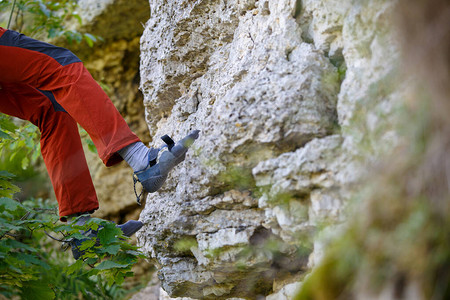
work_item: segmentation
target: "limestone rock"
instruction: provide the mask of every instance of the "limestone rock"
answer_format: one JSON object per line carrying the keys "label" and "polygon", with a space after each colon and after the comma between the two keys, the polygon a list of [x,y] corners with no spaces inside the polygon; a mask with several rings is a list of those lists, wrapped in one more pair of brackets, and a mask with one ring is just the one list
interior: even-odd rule
{"label": "limestone rock", "polygon": [[79,13],[83,21],[83,30],[102,37],[105,42],[121,39],[129,40],[142,34],[143,29],[142,24],[149,18],[149,9],[148,2],[144,1],[134,0],[78,0],[79,9]]}
{"label": "limestone rock", "polygon": [[[161,286],[170,297],[187,297],[205,299],[255,298],[263,295],[271,299],[289,299],[295,292],[299,278],[319,261],[329,237],[318,229],[324,224],[330,224],[329,231],[334,232],[345,220],[344,209],[351,196],[349,187],[365,175],[368,164],[396,142],[391,116],[397,96],[391,80],[398,51],[389,29],[391,2],[381,0],[358,3],[354,1],[233,0],[229,1],[172,1],[150,0],[151,15],[141,39],[141,89],[143,93],[148,127],[153,137],[169,134],[178,139],[193,129],[201,129],[201,135],[187,155],[186,160],[172,172],[161,191],[149,195],[140,218],[145,225],[138,235],[139,244],[158,267]],[[368,145],[370,157],[360,158],[363,146]],[[160,146],[160,142],[154,139],[151,145]],[[384,93],[373,93],[380,87]]]}
{"label": "limestone rock", "polygon": [[294,282],[296,283],[291,283],[284,286],[281,290],[266,297],[266,300],[270,300],[289,299],[293,299],[298,291],[300,287],[300,283],[298,282]]}

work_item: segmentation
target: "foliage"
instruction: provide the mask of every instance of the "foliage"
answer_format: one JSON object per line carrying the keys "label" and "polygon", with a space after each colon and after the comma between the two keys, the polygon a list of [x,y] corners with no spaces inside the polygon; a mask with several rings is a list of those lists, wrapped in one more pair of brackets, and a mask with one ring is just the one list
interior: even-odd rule
{"label": "foliage", "polygon": [[[102,275],[110,286],[115,283],[119,285],[123,283],[125,277],[134,275],[131,271],[131,266],[136,263],[138,258],[143,257],[136,247],[129,244],[122,232],[114,223],[99,219],[93,218],[83,226],[77,225],[67,226],[69,225],[62,225],[52,228],[55,232],[65,231],[65,238],[69,240],[73,238],[82,240],[85,239],[79,247],[79,250],[83,252],[82,258],[68,269],[68,274],[71,274],[82,266],[87,264],[95,267],[88,272],[89,275]],[[79,233],[88,231],[97,232],[96,237],[87,238]]]}
{"label": "foliage", "polygon": [[[21,203],[12,199],[13,194],[19,190],[16,186],[11,183],[12,174],[2,171],[0,175],[1,196],[0,204],[0,294],[8,298],[18,295],[26,299],[76,299],[80,297],[88,299],[116,299],[125,295],[125,291],[119,287],[123,282],[125,277],[133,275],[131,268],[142,255],[135,246],[131,246],[123,235],[121,230],[113,223],[93,218],[84,226],[58,223],[57,208],[47,202],[40,199],[25,201]],[[70,254],[63,254],[50,239],[46,238],[46,232],[56,232],[64,235],[63,240],[68,241],[75,238],[84,240],[79,247],[84,253],[81,259],[71,264]],[[80,233],[90,230],[98,231],[97,238],[88,238]]]}
{"label": "foliage", "polygon": [[18,122],[16,125],[12,118],[4,114],[0,114],[0,165],[2,170],[6,170],[12,172],[16,175],[33,176],[33,167],[37,162],[40,157],[39,134],[37,127],[29,123]]}
{"label": "foliage", "polygon": [[[41,0],[18,0],[14,8],[13,21],[10,29],[15,30],[37,39],[54,39],[60,37],[65,37],[69,43],[75,42],[80,43],[84,40],[91,48],[96,41],[102,38],[88,33],[82,33],[74,29],[69,29],[70,25],[74,23],[82,24],[82,20],[76,10],[77,6],[77,1],[73,0],[64,0],[60,1],[50,0],[45,1]],[[12,1],[8,1],[0,0],[0,12],[10,12],[12,8]]]}

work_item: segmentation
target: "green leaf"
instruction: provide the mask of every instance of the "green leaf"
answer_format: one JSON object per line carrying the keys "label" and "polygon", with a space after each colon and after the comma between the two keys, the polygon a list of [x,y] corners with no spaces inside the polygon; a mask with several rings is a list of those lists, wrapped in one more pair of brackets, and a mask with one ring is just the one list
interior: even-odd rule
{"label": "green leaf", "polygon": [[81,240],[86,239],[86,238],[87,237],[82,234],[78,232],[74,232],[76,233],[73,233],[66,237],[66,238],[70,239],[68,238],[73,238]]}
{"label": "green leaf", "polygon": [[54,232],[69,231],[70,231],[74,229],[69,225],[59,225],[61,226],[54,227],[53,230]]}
{"label": "green leaf", "polygon": [[82,24],[82,20],[80,16],[79,16],[77,12],[75,12],[72,14],[72,18],[73,17],[77,20],[80,25]]}
{"label": "green leaf", "polygon": [[17,253],[16,257],[21,260],[25,262],[27,266],[32,265],[37,265],[42,267],[47,270],[51,269],[50,268],[50,266],[45,262],[39,259],[34,255],[29,254],[25,253]]}
{"label": "green leaf", "polygon": [[11,248],[11,250],[15,249],[19,249],[26,250],[33,252],[37,252],[37,250],[35,248],[31,247],[28,245],[12,239],[5,239],[7,240],[2,240],[3,244],[10,248]]}
{"label": "green leaf", "polygon": [[117,254],[120,249],[120,245],[111,245],[102,249],[102,252],[112,254],[110,255],[114,255]]}
{"label": "green leaf", "polygon": [[88,150],[93,153],[97,154],[97,149],[95,145],[91,139],[87,138],[86,140],[85,138],[85,141],[88,147]]}
{"label": "green leaf", "polygon": [[4,170],[1,170],[0,173],[0,177],[7,178],[12,178],[17,176]]}
{"label": "green leaf", "polygon": [[18,128],[12,121],[8,116],[4,115],[3,115],[1,116],[0,117],[0,128],[3,129],[4,129],[10,132],[14,132]]}
{"label": "green leaf", "polygon": [[115,276],[110,278],[109,282],[111,286],[114,282],[117,283],[119,285],[123,284],[124,280],[124,276],[125,277],[123,273],[117,273],[119,274],[115,274]]}
{"label": "green leaf", "polygon": [[103,228],[98,232],[98,237],[102,245],[107,245],[118,240],[116,236],[121,234],[121,230],[114,225],[116,224],[111,223],[109,224],[105,224]]}
{"label": "green leaf", "polygon": [[19,207],[23,207],[20,203],[12,199],[5,197],[1,197],[0,200],[0,207],[3,207],[8,210],[13,211],[17,209]]}
{"label": "green leaf", "polygon": [[8,189],[12,192],[20,192],[20,188],[17,186],[9,182],[3,182],[4,186],[3,187],[4,189]]}
{"label": "green leaf", "polygon": [[123,275],[126,277],[133,277],[134,276],[134,272],[127,272]]}
{"label": "green leaf", "polygon": [[21,165],[23,170],[26,170],[29,164],[29,159],[26,157],[25,156],[22,160],[22,164]]}
{"label": "green leaf", "polygon": [[85,38],[86,36],[94,42],[98,41],[97,40],[97,38],[93,35],[88,33],[84,33]]}
{"label": "green leaf", "polygon": [[57,33],[56,28],[50,28],[48,31],[48,37],[51,38],[55,38],[53,37],[57,36]]}
{"label": "green leaf", "polygon": [[[26,225],[42,225],[43,223],[47,223],[43,220],[35,219],[24,219],[26,220],[17,221],[16,224],[19,225],[28,224]],[[47,222],[50,223],[45,225],[47,225],[51,224],[51,222]],[[38,226],[40,227],[42,226]]]}
{"label": "green leaf", "polygon": [[83,241],[80,247],[79,248],[80,251],[83,251],[90,248],[94,247],[95,243],[96,243],[95,239],[91,239],[93,240],[87,240]]}
{"label": "green leaf", "polygon": [[67,268],[66,273],[68,275],[70,275],[77,271],[82,269],[83,265],[83,261],[82,260],[78,260],[73,264],[71,265]]}
{"label": "green leaf", "polygon": [[128,264],[125,265],[121,264],[108,260],[104,261],[103,260],[100,264],[95,267],[95,269],[100,270],[107,270],[115,268],[125,268],[129,266]]}
{"label": "green leaf", "polygon": [[10,198],[18,191],[13,191],[10,189],[0,189],[0,197],[6,197]]}
{"label": "green leaf", "polygon": [[41,152],[40,153],[40,149],[39,147],[35,147],[35,150],[34,148],[31,160],[34,164],[35,163],[39,157]]}
{"label": "green leaf", "polygon": [[137,251],[131,250],[127,250],[125,253],[135,256],[141,257],[141,256],[145,257],[143,254],[143,253]]}
{"label": "green leaf", "polygon": [[[95,219],[92,219],[91,220],[88,224],[88,229],[90,229],[94,231],[97,231],[99,228],[99,224],[96,222],[95,222]],[[94,220],[94,222],[92,222],[93,220]]]}
{"label": "green leaf", "polygon": [[80,43],[82,40],[82,35],[78,32],[74,31],[72,32],[74,40],[78,43]]}
{"label": "green leaf", "polygon": [[95,39],[95,36],[93,39],[93,36],[89,34],[84,34],[84,38],[86,41],[89,47],[93,47]]}
{"label": "green leaf", "polygon": [[92,258],[85,259],[87,260],[85,262],[90,265],[91,265],[95,264],[98,260],[98,258],[96,257]]}
{"label": "green leaf", "polygon": [[41,2],[40,4],[39,2],[40,9],[43,14],[48,18],[52,17],[51,16],[51,11],[47,8],[45,4]]}
{"label": "green leaf", "polygon": [[4,131],[0,129],[0,138],[3,139],[14,140],[14,138],[10,135]]}
{"label": "green leaf", "polygon": [[34,281],[32,282],[27,282],[23,287],[21,290],[21,298],[24,299],[30,300],[55,299],[55,295],[53,291],[49,286],[48,283],[40,281]]}
{"label": "green leaf", "polygon": [[20,230],[24,228],[17,226],[14,226],[16,225],[9,223],[11,222],[6,222],[8,223],[1,223],[0,226],[1,230],[7,231],[16,230]]}
{"label": "green leaf", "polygon": [[98,259],[98,255],[95,253],[91,252],[87,252],[83,254],[83,259],[88,259],[93,258]]}

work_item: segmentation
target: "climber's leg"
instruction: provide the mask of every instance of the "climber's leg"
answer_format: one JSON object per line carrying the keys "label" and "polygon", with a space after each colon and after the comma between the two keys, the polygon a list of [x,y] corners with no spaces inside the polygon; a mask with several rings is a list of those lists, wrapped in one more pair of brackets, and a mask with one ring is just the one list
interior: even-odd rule
{"label": "climber's leg", "polygon": [[75,63],[65,67],[67,72],[78,77],[72,82],[68,81],[68,85],[54,91],[55,98],[84,129],[88,132],[97,148],[100,157],[107,167],[113,165],[123,160],[116,152],[130,144],[141,141],[129,128],[125,121],[106,94],[91,76],[81,63]]}
{"label": "climber's leg", "polygon": [[130,129],[109,98],[84,67],[81,61],[69,50],[29,38],[16,32],[0,28],[0,71],[0,82],[18,82],[25,83],[44,92],[51,92],[60,106],[88,132],[97,148],[100,157],[107,167],[117,163],[123,159],[116,152],[126,146],[140,140]]}
{"label": "climber's leg", "polygon": [[[21,82],[26,83],[44,92],[52,93],[56,102],[63,108],[88,132],[97,148],[100,157],[107,166],[113,165],[123,159],[117,152],[132,144],[137,143],[142,148],[143,144],[139,144],[139,139],[130,129],[110,100],[98,84],[94,80],[78,58],[67,49],[61,48],[29,38],[16,32],[0,28],[0,57],[7,58],[0,61],[0,70],[8,71],[0,74],[0,81]],[[147,148],[147,155],[141,155],[145,169],[134,169],[139,180],[147,191],[153,192],[160,188],[166,179],[168,172],[183,160],[188,147],[198,136],[198,131],[194,131],[174,147],[169,146],[170,152],[161,155],[160,164],[154,157],[155,152]]]}
{"label": "climber's leg", "polygon": [[42,92],[25,84],[16,84],[0,83],[0,111],[19,118],[30,121],[39,128],[41,135],[41,152],[51,180],[59,206],[59,213],[61,217],[83,212],[95,211],[99,207],[96,194],[88,168],[84,154],[76,123],[71,116],[62,109],[53,99],[51,93]]}

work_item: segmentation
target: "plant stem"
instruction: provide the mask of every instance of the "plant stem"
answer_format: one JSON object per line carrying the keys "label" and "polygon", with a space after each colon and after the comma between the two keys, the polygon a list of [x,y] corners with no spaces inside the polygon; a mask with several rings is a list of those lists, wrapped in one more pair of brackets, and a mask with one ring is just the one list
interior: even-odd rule
{"label": "plant stem", "polygon": [[14,0],[13,4],[9,18],[7,26],[8,30],[10,28],[10,24],[12,19],[12,17],[14,10],[16,2],[16,0]]}

